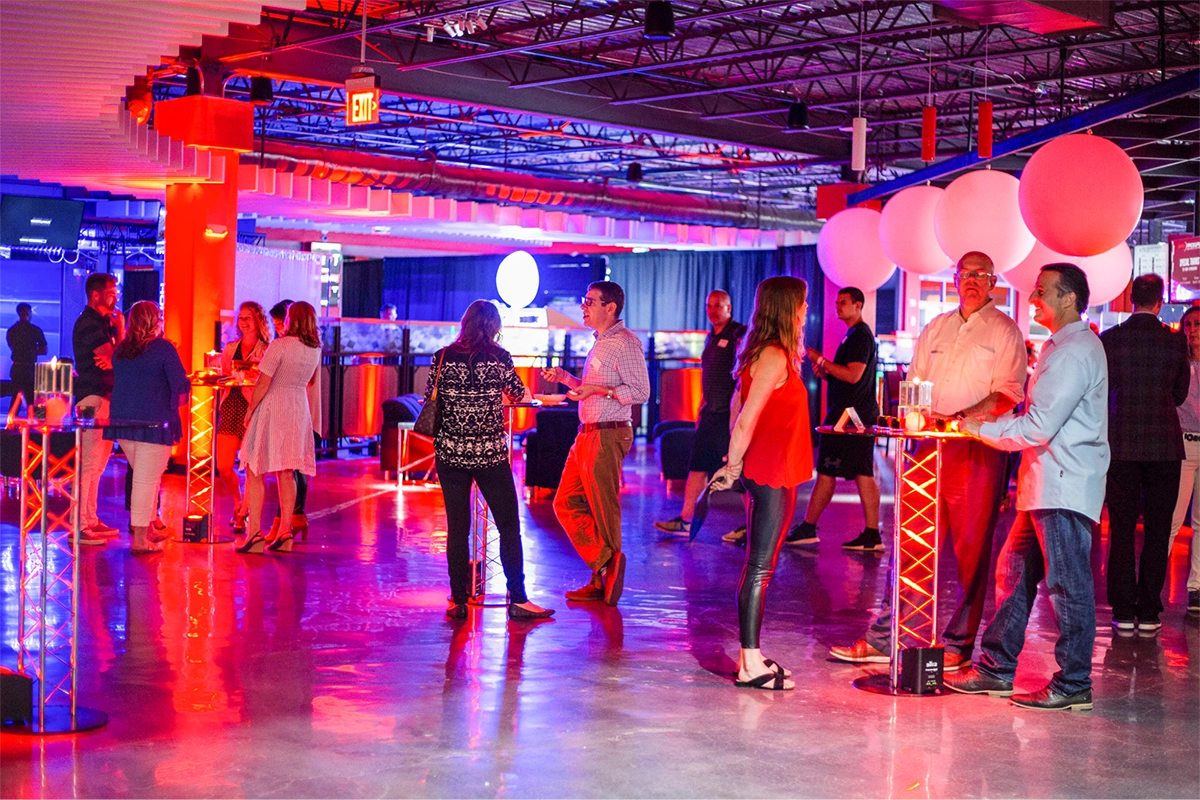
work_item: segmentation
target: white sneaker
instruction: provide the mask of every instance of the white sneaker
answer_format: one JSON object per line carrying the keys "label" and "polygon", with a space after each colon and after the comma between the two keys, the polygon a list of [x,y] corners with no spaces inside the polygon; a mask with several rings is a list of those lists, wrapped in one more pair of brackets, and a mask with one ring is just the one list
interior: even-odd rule
{"label": "white sneaker", "polygon": [[100,536],[113,537],[117,536],[119,533],[118,529],[112,527],[98,519],[84,528],[86,531],[92,534]]}

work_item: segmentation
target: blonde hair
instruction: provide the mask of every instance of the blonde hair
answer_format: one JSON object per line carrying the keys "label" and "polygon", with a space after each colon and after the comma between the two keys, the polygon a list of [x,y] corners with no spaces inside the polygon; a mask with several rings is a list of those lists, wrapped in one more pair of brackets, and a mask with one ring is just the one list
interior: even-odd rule
{"label": "blonde hair", "polygon": [[790,276],[770,277],[760,283],[756,291],[752,322],[739,355],[735,374],[741,374],[754,363],[768,346],[777,346],[783,349],[790,363],[798,371],[804,346],[803,327],[796,324],[797,311],[806,302],[808,285],[801,279]]}
{"label": "blonde hair", "polygon": [[127,331],[125,337],[117,347],[114,356],[122,360],[134,359],[142,354],[150,342],[159,337],[158,327],[161,316],[159,307],[151,301],[137,301],[129,310]]}
{"label": "blonde hair", "polygon": [[[271,341],[271,325],[263,308],[260,304],[254,301],[245,301],[239,306],[238,317],[240,317],[241,313],[248,310],[253,314],[258,337],[265,345]],[[240,327],[237,320],[235,320],[235,328],[238,332],[238,338],[240,338]]]}
{"label": "blonde hair", "polygon": [[284,336],[294,336],[300,339],[303,344],[309,347],[317,348],[321,345],[315,310],[311,304],[303,301],[297,301],[288,306]]}

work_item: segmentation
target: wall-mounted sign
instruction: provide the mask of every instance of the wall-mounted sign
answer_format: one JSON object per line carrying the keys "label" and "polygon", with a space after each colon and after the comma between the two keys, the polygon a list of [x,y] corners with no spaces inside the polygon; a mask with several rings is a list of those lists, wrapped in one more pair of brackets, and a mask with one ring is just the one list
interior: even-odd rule
{"label": "wall-mounted sign", "polygon": [[1183,286],[1193,290],[1200,289],[1200,236],[1180,236],[1171,238],[1171,278]]}
{"label": "wall-mounted sign", "polygon": [[349,78],[345,84],[346,107],[345,125],[350,126],[377,124],[380,120],[380,81],[378,75],[362,75]]}

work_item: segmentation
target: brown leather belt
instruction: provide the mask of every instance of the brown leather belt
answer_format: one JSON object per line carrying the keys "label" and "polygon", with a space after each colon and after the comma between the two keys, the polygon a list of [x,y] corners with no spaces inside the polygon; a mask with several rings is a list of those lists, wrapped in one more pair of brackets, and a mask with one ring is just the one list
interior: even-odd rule
{"label": "brown leather belt", "polygon": [[609,422],[586,423],[580,424],[577,431],[582,434],[600,430],[631,428],[633,424],[629,421],[607,421]]}

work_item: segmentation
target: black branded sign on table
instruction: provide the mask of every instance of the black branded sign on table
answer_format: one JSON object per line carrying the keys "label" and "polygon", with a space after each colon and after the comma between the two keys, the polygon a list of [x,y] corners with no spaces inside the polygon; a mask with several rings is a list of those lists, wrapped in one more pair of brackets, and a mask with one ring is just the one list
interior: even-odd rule
{"label": "black branded sign on table", "polygon": [[1171,279],[1187,288],[1194,290],[1200,290],[1200,236],[1184,236],[1182,237],[1173,237],[1171,241]]}

